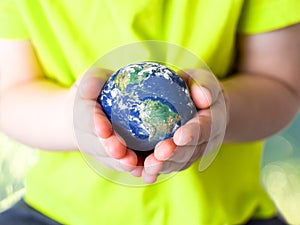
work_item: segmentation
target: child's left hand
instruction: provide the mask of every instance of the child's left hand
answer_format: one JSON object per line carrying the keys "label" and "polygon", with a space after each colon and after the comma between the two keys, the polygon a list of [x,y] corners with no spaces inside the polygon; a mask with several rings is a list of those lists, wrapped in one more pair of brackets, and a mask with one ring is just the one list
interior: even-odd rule
{"label": "child's left hand", "polygon": [[[198,111],[195,117],[179,128],[171,139],[162,141],[156,145],[154,152],[145,159],[144,166],[142,173],[143,180],[147,183],[154,183],[159,175],[183,170],[189,167],[190,165],[201,157],[215,149],[222,143],[227,122],[227,115],[225,103],[221,86],[218,81],[209,74],[202,70],[196,69],[187,71],[190,77],[195,77],[197,80],[186,79],[189,86],[190,86],[191,96]],[[199,76],[201,80],[197,79]]]}

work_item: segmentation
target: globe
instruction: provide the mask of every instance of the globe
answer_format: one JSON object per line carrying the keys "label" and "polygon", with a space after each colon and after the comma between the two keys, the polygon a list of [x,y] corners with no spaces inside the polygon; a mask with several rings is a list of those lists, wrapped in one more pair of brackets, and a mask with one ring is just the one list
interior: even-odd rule
{"label": "globe", "polygon": [[190,96],[189,90],[184,80],[175,72],[166,66],[155,62],[138,62],[121,68],[110,77],[103,87],[97,100],[102,107],[108,118],[111,121],[113,129],[125,140],[127,147],[137,151],[146,151],[153,150],[156,144],[162,140],[168,139],[172,137],[177,129],[193,117],[196,113],[196,109]]}

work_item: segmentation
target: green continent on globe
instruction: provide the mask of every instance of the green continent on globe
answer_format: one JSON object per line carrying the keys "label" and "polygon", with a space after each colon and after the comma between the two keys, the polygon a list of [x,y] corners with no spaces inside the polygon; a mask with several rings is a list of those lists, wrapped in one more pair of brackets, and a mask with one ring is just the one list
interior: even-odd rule
{"label": "green continent on globe", "polygon": [[148,139],[149,141],[162,139],[165,135],[174,132],[178,127],[178,123],[180,122],[181,118],[179,114],[175,112],[172,111],[169,106],[165,104],[158,100],[146,99],[148,100],[143,101],[141,107],[140,113],[139,115],[141,119],[143,122],[143,124],[149,132],[149,137]]}
{"label": "green continent on globe", "polygon": [[[139,84],[149,76],[151,74],[147,71],[144,70],[147,69],[140,66],[136,65],[134,66],[128,67],[124,69],[120,72],[116,78],[115,82],[118,89],[125,91],[128,84]],[[149,68],[151,67],[149,66],[148,66]]]}

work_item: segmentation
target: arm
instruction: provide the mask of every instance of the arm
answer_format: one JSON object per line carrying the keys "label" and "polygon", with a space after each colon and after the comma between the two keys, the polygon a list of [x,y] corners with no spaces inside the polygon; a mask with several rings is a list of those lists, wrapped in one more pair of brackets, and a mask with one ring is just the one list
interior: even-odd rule
{"label": "arm", "polygon": [[300,97],[300,69],[299,65],[300,61],[300,23],[286,28],[266,33],[249,36],[239,36],[239,55],[237,64],[238,74],[232,78],[223,82],[223,87],[228,96],[230,105],[229,123],[226,131],[225,140],[230,142],[251,141],[261,139],[269,136],[277,132],[288,124],[293,118],[299,109]]}
{"label": "arm", "polygon": [[[93,71],[97,76],[90,75],[78,80],[71,88],[65,88],[47,79],[43,75],[43,71],[34,52],[34,49],[30,41],[6,41],[2,40],[0,43],[0,72],[1,76],[0,101],[1,110],[0,119],[0,129],[11,137],[27,145],[51,151],[57,151],[78,150],[77,144],[82,144],[80,150],[95,157],[98,160],[113,169],[123,171],[129,171],[137,164],[137,158],[134,152],[121,143],[119,138],[112,131],[111,125],[99,106],[95,109],[96,99],[104,82],[102,79],[96,77],[105,74],[104,70]],[[76,99],[75,120],[74,126],[81,138],[76,140],[73,130],[73,104]]]}
{"label": "arm", "polygon": [[[269,136],[283,128],[290,122],[298,111],[300,100],[300,69],[299,65],[300,61],[300,23],[283,29],[261,34],[245,36],[239,36],[238,44],[239,54],[236,64],[238,73],[231,77],[221,82],[227,101],[226,101],[228,117],[228,122],[225,134],[224,142],[243,142],[259,140]],[[218,118],[221,118],[220,125],[227,119],[218,112],[223,112],[217,103],[219,98],[216,98],[220,92],[219,87],[206,86],[212,94],[208,99],[212,99],[208,109],[202,105],[206,98],[201,86],[192,85],[191,92],[195,104],[199,109],[197,122],[190,121],[175,132],[173,140],[168,140],[157,146],[153,154],[148,157],[145,161],[145,168],[143,172],[143,177],[145,181],[154,182],[158,174],[163,173],[168,173],[186,168],[203,155],[204,150],[206,149],[211,127],[211,112],[214,111]],[[191,158],[183,162],[179,160],[183,154],[181,151],[190,151],[196,148]],[[213,137],[211,146],[218,146],[222,140],[218,136],[222,137],[222,133],[215,132]],[[193,70],[190,72],[199,76],[203,75],[201,70]],[[194,132],[200,124],[200,132],[198,137]]]}
{"label": "arm", "polygon": [[51,150],[72,150],[77,149],[76,143],[73,136],[72,119],[72,98],[68,89],[48,80],[43,76],[43,72],[30,41],[16,41],[0,40],[0,73],[1,77],[0,100],[1,111],[0,118],[0,130],[12,137],[30,146]]}

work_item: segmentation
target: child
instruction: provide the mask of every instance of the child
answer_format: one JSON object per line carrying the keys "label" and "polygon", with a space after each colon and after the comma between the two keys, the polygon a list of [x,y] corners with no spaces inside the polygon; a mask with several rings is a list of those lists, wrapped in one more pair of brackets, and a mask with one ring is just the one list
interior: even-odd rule
{"label": "child", "polygon": [[[1,130],[18,141],[41,149],[39,162],[26,177],[26,193],[23,200],[14,207],[0,215],[0,224],[69,224],[73,225],[120,224],[187,224],[191,225],[236,224],[283,224],[275,216],[275,208],[262,187],[259,180],[262,143],[258,141],[278,131],[291,121],[298,109],[300,92],[298,85],[300,81],[298,62],[300,50],[299,36],[300,30],[300,4],[298,0],[279,1],[263,0],[235,1],[231,0],[167,1],[160,0],[150,1],[97,1],[93,0],[79,1],[34,1],[2,0],[0,4],[0,19],[1,119]],[[206,170],[199,172],[198,167],[201,154],[201,144],[206,143],[210,135],[202,135],[210,129],[211,114],[201,114],[213,110],[221,92],[207,84],[190,86],[191,93],[196,106],[199,110],[200,134],[200,143],[193,142],[195,125],[191,122],[177,131],[186,134],[181,141],[175,133],[174,138],[163,142],[145,160],[139,167],[138,156],[118,140],[105,116],[99,111],[96,117],[96,132],[90,124],[83,125],[87,136],[96,141],[100,140],[106,149],[88,149],[104,157],[103,162],[112,165],[128,165],[115,170],[129,171],[136,176],[141,176],[146,183],[154,183],[140,188],[114,183],[96,174],[82,158],[73,135],[72,116],[73,104],[76,93],[83,112],[88,113],[94,112],[95,96],[101,88],[98,78],[85,80],[78,86],[80,77],[98,58],[115,48],[138,40],[161,40],[187,48],[206,62],[220,81],[226,99],[228,120],[224,113],[220,117],[220,124],[227,123],[225,137],[218,156]],[[190,162],[183,162],[188,167],[163,182],[155,183],[159,174],[173,172],[181,169],[170,160],[176,147],[183,147],[195,145],[197,150]],[[199,77],[198,68],[191,68],[190,72]],[[99,70],[97,76],[107,72]],[[208,95],[208,102],[201,93]]]}

